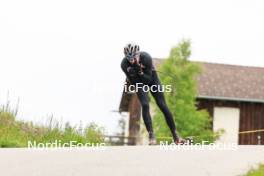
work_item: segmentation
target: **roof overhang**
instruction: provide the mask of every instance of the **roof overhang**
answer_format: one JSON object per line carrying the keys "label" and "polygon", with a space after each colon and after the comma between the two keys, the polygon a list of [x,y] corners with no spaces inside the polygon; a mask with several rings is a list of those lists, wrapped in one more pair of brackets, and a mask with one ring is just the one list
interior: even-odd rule
{"label": "roof overhang", "polygon": [[202,95],[198,95],[197,98],[204,99],[220,100],[232,101],[247,102],[262,103],[264,103],[264,100],[260,99],[248,99],[244,98],[228,97],[212,96]]}

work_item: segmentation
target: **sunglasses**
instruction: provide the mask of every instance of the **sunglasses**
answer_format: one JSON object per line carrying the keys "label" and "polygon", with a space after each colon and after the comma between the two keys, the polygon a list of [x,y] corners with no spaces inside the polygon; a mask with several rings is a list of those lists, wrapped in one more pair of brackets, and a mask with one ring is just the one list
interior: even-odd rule
{"label": "sunglasses", "polygon": [[131,55],[127,55],[126,57],[128,61],[131,61],[136,60],[139,55],[140,54],[135,54]]}

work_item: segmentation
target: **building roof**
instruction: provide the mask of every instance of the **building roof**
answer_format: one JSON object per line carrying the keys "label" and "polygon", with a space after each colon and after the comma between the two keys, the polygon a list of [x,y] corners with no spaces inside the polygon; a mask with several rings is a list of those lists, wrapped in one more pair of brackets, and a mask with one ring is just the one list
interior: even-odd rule
{"label": "building roof", "polygon": [[[214,63],[200,62],[195,62],[201,65],[202,73],[197,77],[198,85],[198,98],[213,99],[224,100],[241,101],[256,102],[260,102],[264,103],[264,68],[262,67],[243,66]],[[123,93],[122,98],[120,104],[119,111],[127,111],[128,103],[131,97],[132,96],[124,92]],[[154,65],[159,65],[162,61],[162,59],[154,59]]]}
{"label": "building roof", "polygon": [[219,99],[233,100],[250,101],[256,101],[264,102],[264,68],[258,67],[241,66],[233,65],[221,64],[201,62],[196,62],[201,64],[202,69],[202,73],[198,77],[198,97],[205,97]]}

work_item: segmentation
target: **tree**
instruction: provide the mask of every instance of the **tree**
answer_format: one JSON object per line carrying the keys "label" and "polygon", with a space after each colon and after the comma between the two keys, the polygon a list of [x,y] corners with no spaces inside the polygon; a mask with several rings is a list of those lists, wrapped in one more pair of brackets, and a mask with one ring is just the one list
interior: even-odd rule
{"label": "tree", "polygon": [[[169,92],[165,92],[166,101],[172,113],[177,126],[177,130],[181,137],[186,137],[193,136],[194,142],[208,141],[212,142],[216,139],[217,135],[212,131],[211,124],[211,119],[207,111],[203,110],[198,110],[196,106],[197,86],[197,82],[195,78],[197,76],[201,73],[201,68],[197,63],[191,62],[187,59],[191,56],[190,41],[186,40],[182,40],[178,45],[178,46],[171,49],[170,55],[158,68],[159,72],[159,76],[163,85],[171,85],[173,91]],[[155,105],[154,126],[156,136],[171,136],[171,134],[163,116],[163,115]]]}

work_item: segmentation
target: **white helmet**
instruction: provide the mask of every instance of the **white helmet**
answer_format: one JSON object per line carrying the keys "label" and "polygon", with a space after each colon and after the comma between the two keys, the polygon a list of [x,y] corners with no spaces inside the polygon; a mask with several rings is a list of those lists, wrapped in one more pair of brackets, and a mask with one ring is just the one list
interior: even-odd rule
{"label": "white helmet", "polygon": [[139,46],[139,45],[132,43],[128,43],[124,48],[124,53],[127,59],[130,61],[138,54],[139,54],[140,49]]}

